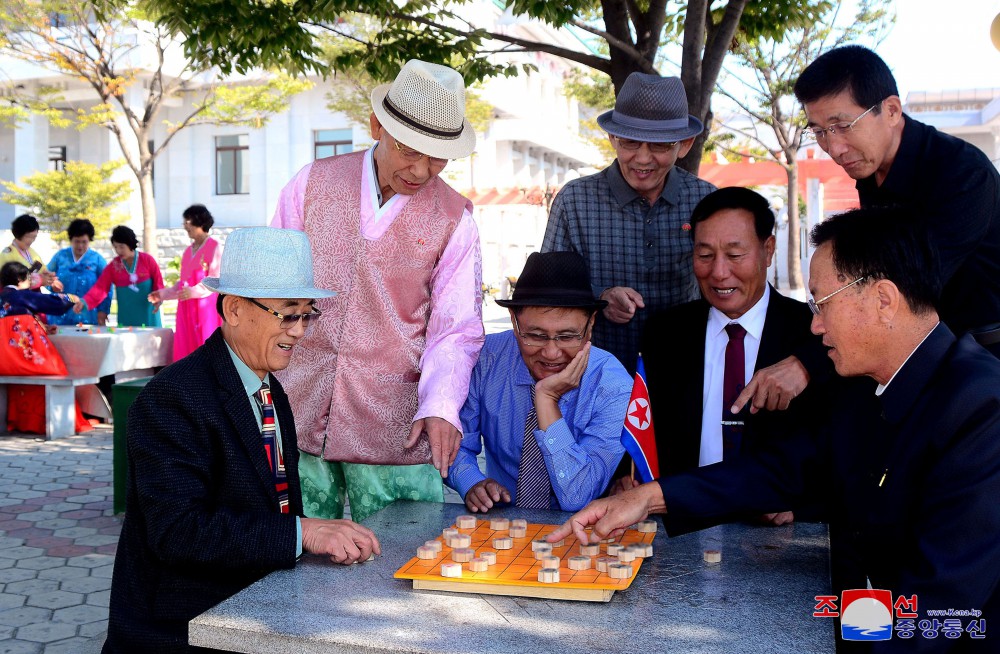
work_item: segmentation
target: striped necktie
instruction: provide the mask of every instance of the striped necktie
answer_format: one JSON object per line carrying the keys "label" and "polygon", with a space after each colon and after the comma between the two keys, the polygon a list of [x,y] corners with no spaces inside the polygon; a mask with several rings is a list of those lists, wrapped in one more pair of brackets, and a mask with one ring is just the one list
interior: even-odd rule
{"label": "striped necktie", "polygon": [[538,426],[536,410],[534,405],[535,387],[531,385],[531,407],[526,417],[522,451],[517,480],[515,506],[525,508],[536,508],[549,509],[551,485],[542,454],[534,435],[534,431]]}
{"label": "striped necktie", "polygon": [[289,513],[288,496],[288,487],[281,441],[277,436],[274,411],[270,389],[266,381],[254,395],[260,407],[262,415],[262,436],[266,453],[277,493],[279,509],[283,513]]}

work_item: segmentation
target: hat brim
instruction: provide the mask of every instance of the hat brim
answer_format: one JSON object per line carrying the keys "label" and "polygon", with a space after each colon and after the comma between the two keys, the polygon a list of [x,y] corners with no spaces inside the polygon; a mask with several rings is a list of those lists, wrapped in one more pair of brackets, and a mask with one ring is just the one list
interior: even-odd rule
{"label": "hat brim", "polygon": [[261,287],[252,288],[221,285],[219,277],[207,277],[200,281],[202,285],[214,292],[224,295],[231,295],[250,298],[303,299],[322,299],[335,296],[339,293],[335,291],[310,287],[273,287],[269,288]]}
{"label": "hat brim", "polygon": [[681,129],[646,129],[624,125],[613,120],[613,109],[598,116],[597,121],[600,127],[607,133],[618,137],[637,141],[654,143],[663,142],[676,142],[697,136],[705,130],[702,122],[693,116],[689,115],[688,125]]}
{"label": "hat brim", "polygon": [[373,90],[371,96],[372,110],[381,125],[396,139],[411,148],[431,157],[446,159],[459,159],[469,156],[474,152],[476,144],[476,133],[467,118],[463,118],[463,131],[457,139],[443,139],[427,135],[401,122],[387,112],[383,106],[383,101],[388,94],[391,84],[383,84]]}
{"label": "hat brim", "polygon": [[529,307],[576,308],[590,310],[600,310],[608,306],[608,302],[603,300],[594,300],[590,302],[581,302],[572,300],[553,298],[534,298],[523,300],[495,300],[496,304],[502,307],[508,308]]}

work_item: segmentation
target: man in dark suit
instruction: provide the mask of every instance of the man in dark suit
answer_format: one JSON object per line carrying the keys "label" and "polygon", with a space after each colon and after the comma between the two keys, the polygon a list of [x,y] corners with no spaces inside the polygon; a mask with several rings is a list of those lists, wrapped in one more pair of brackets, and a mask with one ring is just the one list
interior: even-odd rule
{"label": "man in dark suit", "polygon": [[[893,597],[917,597],[917,620],[951,608],[981,611],[986,620],[1000,612],[1000,446],[1000,363],[968,335],[958,339],[934,310],[942,291],[933,250],[908,211],[864,208],[832,218],[813,229],[815,250],[810,269],[814,333],[821,335],[839,376],[872,378],[848,380],[825,416],[817,415],[818,437],[805,433],[791,447],[674,475],[590,504],[549,537],[552,541],[573,532],[586,541],[583,528],[591,524],[598,538],[631,524],[651,513],[665,513],[668,532],[671,518],[689,516],[721,522],[740,510],[766,511],[796,495],[822,493],[832,499],[831,540],[834,592],[870,586],[891,591]],[[937,651],[967,648],[979,641],[915,637],[874,643],[874,651]],[[809,459],[821,461],[827,473],[822,478],[808,478],[801,464]]]}
{"label": "man in dark suit", "polygon": [[[781,438],[808,415],[809,401],[800,397],[789,410],[731,413],[732,396],[726,397],[727,363],[736,364],[736,383],[741,389],[757,369],[779,362],[809,340],[819,341],[809,331],[811,312],[806,304],[781,295],[767,283],[767,271],[775,250],[774,216],[766,199],[754,191],[736,186],[713,191],[699,202],[690,219],[693,242],[693,269],[703,298],[657,313],[648,320],[640,347],[645,362],[652,414],[657,417],[669,416],[670,427],[656,430],[657,448],[661,474],[674,474],[768,447],[780,447]],[[775,525],[792,521],[791,511],[764,516]],[[734,332],[740,340],[731,344],[729,333],[738,324],[743,330]],[[734,347],[743,349],[743,357],[727,357]],[[619,489],[637,485],[629,477],[619,484]],[[785,409],[791,397],[782,400]]]}
{"label": "man in dark suit", "polygon": [[313,306],[315,299],[335,294],[314,288],[309,240],[302,232],[265,228],[234,230],[223,254],[220,277],[204,279],[204,286],[219,293],[218,307],[224,323],[200,349],[162,371],[146,385],[130,409],[127,432],[129,471],[127,510],[115,562],[106,653],[173,653],[199,650],[187,645],[187,621],[272,571],[292,567],[303,552],[329,556],[334,562],[348,564],[365,560],[381,549],[373,532],[350,521],[303,519],[298,473],[295,425],[287,396],[271,373],[286,367],[297,342],[320,313]]}

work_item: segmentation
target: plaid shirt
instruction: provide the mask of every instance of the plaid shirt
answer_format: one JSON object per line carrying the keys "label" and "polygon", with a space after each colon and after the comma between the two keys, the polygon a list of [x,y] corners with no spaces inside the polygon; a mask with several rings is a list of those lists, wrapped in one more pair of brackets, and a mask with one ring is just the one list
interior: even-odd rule
{"label": "plaid shirt", "polygon": [[692,268],[692,242],[689,223],[690,216],[697,203],[716,187],[675,166],[670,172],[660,197],[651,208],[648,201],[627,184],[616,162],[599,173],[568,182],[553,201],[541,251],[570,251],[580,252],[587,260],[595,296],[614,286],[632,287],[642,295],[645,305],[628,324],[621,325],[609,322],[600,313],[593,331],[593,345],[612,352],[630,373],[634,374],[641,332],[647,316],[654,312],[698,298],[699,292]]}

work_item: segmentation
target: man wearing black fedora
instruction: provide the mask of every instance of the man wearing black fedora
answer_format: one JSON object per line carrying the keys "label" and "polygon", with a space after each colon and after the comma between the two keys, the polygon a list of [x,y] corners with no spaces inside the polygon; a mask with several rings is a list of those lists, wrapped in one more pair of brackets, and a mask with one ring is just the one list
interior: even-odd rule
{"label": "man wearing black fedora", "polygon": [[[604,492],[624,451],[619,439],[633,383],[622,365],[609,353],[590,344],[596,313],[608,304],[592,295],[584,257],[571,251],[530,254],[511,300],[497,302],[509,310],[514,330],[488,335],[471,379],[468,398],[460,414],[464,433],[459,452],[446,482],[463,496],[469,511],[484,512],[502,501],[526,508],[576,510]],[[487,475],[481,474],[476,458],[485,445]]]}
{"label": "man wearing black fedora", "polygon": [[686,155],[704,125],[689,113],[683,83],[677,78],[635,72],[629,76],[618,95],[614,109],[599,116],[597,121],[607,133],[618,158],[602,172],[569,182],[554,199],[541,251],[575,251],[586,257],[594,294],[608,303],[594,327],[593,343],[612,352],[631,373],[635,368],[640,334],[647,314],[698,298],[698,287],[691,268],[690,214],[698,202],[716,187],[673,165],[677,159]]}

